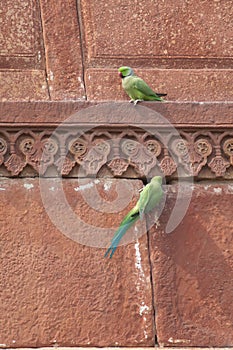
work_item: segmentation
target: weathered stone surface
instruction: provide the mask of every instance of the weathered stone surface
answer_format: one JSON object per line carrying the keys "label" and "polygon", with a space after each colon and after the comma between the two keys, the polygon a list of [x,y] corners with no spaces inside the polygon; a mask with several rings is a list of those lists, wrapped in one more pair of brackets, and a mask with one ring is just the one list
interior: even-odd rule
{"label": "weathered stone surface", "polygon": [[1,101],[27,101],[44,100],[48,100],[49,97],[45,72],[41,70],[23,70],[15,71],[4,70],[0,72],[0,83]]}
{"label": "weathered stone surface", "polygon": [[207,184],[195,185],[191,204],[181,224],[170,234],[163,233],[174,203],[176,187],[172,186],[168,196],[168,201],[165,206],[165,210],[160,220],[160,229],[150,231],[150,254],[152,266],[155,295],[156,325],[158,341],[160,346],[205,346],[214,347],[233,346],[233,316],[232,312],[233,302],[233,228],[232,219],[233,187],[231,183],[213,185]]}
{"label": "weathered stone surface", "polygon": [[[135,72],[147,82],[155,92],[160,92],[167,93],[166,99],[169,101],[219,101],[232,100],[233,92],[233,69],[217,69],[213,70],[197,69],[190,69],[184,70],[178,69],[146,69],[135,69]],[[87,96],[89,100],[129,100],[129,98],[122,88],[121,84],[121,80],[118,75],[117,68],[113,69],[99,68],[97,69],[91,68],[86,70],[86,80]]]}
{"label": "weathered stone surface", "polygon": [[0,12],[1,20],[0,47],[0,68],[3,69],[44,69],[44,57],[41,26],[40,19],[40,13],[38,3],[36,0],[16,0],[13,2],[9,0],[5,0]]}
{"label": "weathered stone surface", "polygon": [[[90,350],[97,350],[100,348],[96,347],[61,347],[58,349],[65,350],[83,350],[81,349]],[[154,346],[153,348],[143,347],[135,347],[132,349],[139,350],[143,350],[154,349]],[[209,348],[205,348],[201,347],[202,348],[194,347],[193,350],[209,350]],[[127,350],[129,348],[127,347],[123,347],[117,348],[119,347],[114,347],[115,350],[119,350],[119,349],[123,350]],[[52,347],[48,347],[44,348],[40,348],[40,350],[54,350],[54,348]],[[214,348],[217,350],[225,350],[229,349],[228,347],[224,348],[220,347],[222,348]],[[32,348],[21,348],[18,350],[35,350]],[[163,349],[167,349],[163,347],[156,347],[156,349],[160,350]],[[173,348],[169,347],[169,350],[175,349],[177,350],[177,348],[175,347]],[[190,348],[185,348],[183,347],[180,349],[185,350],[189,349]],[[106,347],[103,349],[113,349],[110,347]]]}
{"label": "weathered stone surface", "polygon": [[161,67],[166,66],[176,68],[184,68],[185,61],[189,60],[189,68],[197,68],[200,63],[195,59],[202,58],[202,67],[208,67],[208,59],[212,59],[219,69],[224,63],[215,59],[232,57],[231,34],[231,23],[232,7],[230,3],[222,0],[198,3],[194,0],[184,2],[180,0],[176,2],[171,0],[159,2],[148,0],[142,5],[141,1],[136,1],[132,10],[132,1],[126,0],[122,4],[112,0],[107,2],[95,0],[91,2],[81,0],[87,54],[86,55],[87,62],[92,65],[96,63],[106,66],[124,61],[137,60],[141,66],[148,66]]}
{"label": "weathered stone surface", "polygon": [[[19,100],[23,101],[32,100],[45,100],[49,99],[56,100],[81,100],[86,99],[83,82],[83,76],[82,55],[80,45],[80,36],[76,1],[70,0],[65,2],[59,1],[48,1],[40,0],[40,7],[38,2],[34,0],[14,1],[14,4],[8,0],[4,3],[4,7],[1,11],[1,19],[3,23],[3,30],[1,31],[0,42],[1,46],[0,53],[0,68],[5,70],[1,73],[1,84],[0,88],[1,96],[1,100]],[[43,33],[42,35],[41,20],[42,18]],[[44,57],[44,47],[45,49],[46,57]],[[47,83],[49,87],[49,92],[47,89]]]}
{"label": "weathered stone surface", "polygon": [[49,96],[47,86],[44,57],[43,39],[38,2],[34,0],[12,1],[6,0],[0,10],[1,22],[0,47],[0,101],[17,101],[48,100]]}
{"label": "weathered stone surface", "polygon": [[[150,0],[142,7],[141,2],[135,1],[133,15],[131,2],[127,0],[123,5],[113,1],[107,3],[95,1],[89,2],[84,0],[77,2],[73,0],[62,1],[48,0],[33,0],[13,1],[6,0],[1,11],[2,29],[0,39],[0,67],[8,78],[0,88],[2,100],[28,100],[29,96],[24,97],[26,90],[33,91],[33,100],[86,100],[118,100],[127,98],[122,90],[115,69],[124,63],[133,67],[140,67],[142,75],[155,90],[168,92],[168,100],[195,101],[223,101],[232,99],[232,63],[231,24],[232,7],[229,1],[218,0],[211,4],[206,1],[199,5],[193,0],[175,3],[171,1],[156,3]],[[33,87],[35,74],[39,74],[42,69],[50,90],[45,95],[38,87],[34,93]],[[23,75],[23,80],[27,80],[26,89],[13,78],[12,75]],[[6,95],[5,90],[12,91]],[[110,70],[105,67],[115,67]]]}
{"label": "weathered stone surface", "polygon": [[176,2],[170,1],[156,2],[149,0],[143,6],[139,1],[135,2],[133,12],[131,1],[124,1],[124,5],[113,0],[100,6],[98,1],[89,2],[82,0],[81,4],[83,23],[85,55],[86,62],[85,81],[88,100],[116,100],[127,99],[126,94],[122,91],[121,82],[117,74],[117,67],[124,65],[139,68],[135,71],[157,92],[167,92],[167,100],[194,101],[217,101],[232,100],[233,73],[232,69],[231,22],[232,7],[229,2],[219,0],[212,3],[204,2],[200,4],[193,0],[185,2],[180,1]]}
{"label": "weathered stone surface", "polygon": [[81,100],[86,99],[83,81],[83,70],[82,55],[80,45],[80,32],[77,9],[77,5],[75,0],[69,0],[65,1],[59,0],[40,0],[42,21],[44,33],[44,39],[48,80],[50,95],[52,100]]}
{"label": "weathered stone surface", "polygon": [[[109,242],[115,229],[124,215],[138,198],[138,190],[142,185],[141,181],[117,180],[86,180],[80,184],[75,180],[64,180],[62,184],[68,203],[76,219],[81,219],[78,226],[65,210],[65,203],[60,201],[62,191],[58,179],[43,179],[40,187],[37,179],[0,179],[0,233],[1,237],[0,306],[0,345],[7,347],[32,347],[57,345],[62,346],[139,346],[154,346],[152,301],[147,244],[147,236],[143,235],[138,241],[118,248],[111,260],[103,257],[105,249],[98,248]],[[52,223],[45,210],[46,204],[50,217],[55,213],[57,227]],[[59,231],[58,226],[63,225],[63,233]],[[77,243],[86,240],[86,245]],[[143,232],[146,226],[141,226]],[[67,230],[66,235],[62,234]]]}
{"label": "weathered stone surface", "polygon": [[170,102],[164,103],[144,102],[137,105],[136,108],[131,104],[124,102],[109,101],[105,103],[85,101],[81,102],[43,102],[41,101],[28,103],[24,102],[6,102],[0,103],[0,123],[3,125],[11,124],[18,125],[40,125],[44,123],[48,126],[60,125],[58,123],[70,123],[73,119],[78,124],[84,125],[115,124],[121,125],[126,124],[145,125],[145,112],[144,107],[148,107],[148,113],[146,117],[146,124],[154,124],[156,113],[160,114],[172,124],[190,127],[197,125],[202,127],[206,126],[217,127],[228,127],[232,126],[233,107],[233,102],[206,102],[202,103],[194,102]]}

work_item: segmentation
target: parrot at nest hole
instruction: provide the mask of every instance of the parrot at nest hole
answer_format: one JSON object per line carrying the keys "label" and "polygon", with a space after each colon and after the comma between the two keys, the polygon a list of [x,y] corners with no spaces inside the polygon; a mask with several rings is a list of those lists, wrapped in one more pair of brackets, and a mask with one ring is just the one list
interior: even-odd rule
{"label": "parrot at nest hole", "polygon": [[142,220],[145,214],[146,214],[153,210],[160,202],[163,197],[162,178],[161,176],[156,176],[152,178],[151,182],[144,187],[140,193],[139,201],[135,205],[124,218],[120,224],[111,241],[110,245],[105,254],[105,257],[109,256],[112,257],[120,241],[125,234],[128,229],[140,218]]}

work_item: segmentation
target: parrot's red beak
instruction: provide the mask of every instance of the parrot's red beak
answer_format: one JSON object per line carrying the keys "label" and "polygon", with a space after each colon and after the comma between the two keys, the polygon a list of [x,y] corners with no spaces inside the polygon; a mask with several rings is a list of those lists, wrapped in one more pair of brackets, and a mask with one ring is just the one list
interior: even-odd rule
{"label": "parrot's red beak", "polygon": [[122,79],[123,77],[123,76],[121,72],[119,72],[118,74]]}

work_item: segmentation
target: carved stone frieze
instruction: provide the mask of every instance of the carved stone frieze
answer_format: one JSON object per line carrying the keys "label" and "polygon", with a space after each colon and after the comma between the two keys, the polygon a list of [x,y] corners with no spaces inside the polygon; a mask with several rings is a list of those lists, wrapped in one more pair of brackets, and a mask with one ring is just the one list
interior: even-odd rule
{"label": "carved stone frieze", "polygon": [[86,131],[79,127],[72,126],[63,130],[59,130],[49,127],[42,131],[38,126],[30,129],[0,128],[0,176],[26,176],[31,168],[35,175],[47,176],[47,174],[54,176],[102,176],[106,174],[114,176],[146,177],[160,172],[166,176],[173,177],[181,176],[186,177],[192,176],[204,178],[224,177],[233,178],[233,130],[221,131],[216,129],[210,130],[202,129],[190,130],[183,127],[175,134],[169,129],[162,128],[155,131],[144,130],[138,127],[132,128],[125,126],[113,126],[108,130],[107,126],[94,127]]}

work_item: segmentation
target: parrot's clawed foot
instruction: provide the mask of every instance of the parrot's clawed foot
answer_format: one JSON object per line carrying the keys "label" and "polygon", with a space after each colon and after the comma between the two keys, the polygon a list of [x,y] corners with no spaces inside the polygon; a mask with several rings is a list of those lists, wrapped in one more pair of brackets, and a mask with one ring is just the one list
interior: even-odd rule
{"label": "parrot's clawed foot", "polygon": [[138,99],[136,100],[134,100],[134,105],[135,107],[137,103],[142,101],[144,100]]}
{"label": "parrot's clawed foot", "polygon": [[139,102],[144,101],[141,99],[135,99],[137,100],[132,99],[128,102],[131,103],[135,104],[134,105],[134,106]]}

